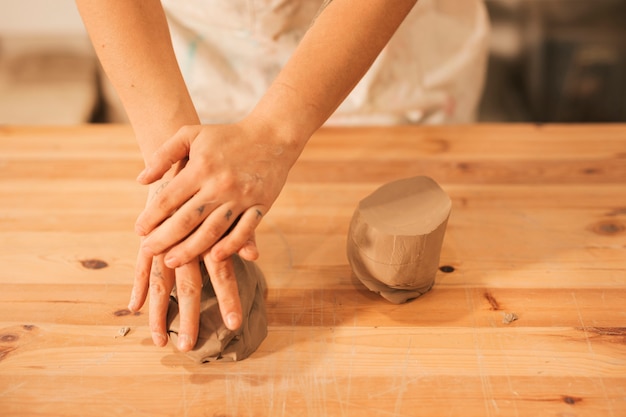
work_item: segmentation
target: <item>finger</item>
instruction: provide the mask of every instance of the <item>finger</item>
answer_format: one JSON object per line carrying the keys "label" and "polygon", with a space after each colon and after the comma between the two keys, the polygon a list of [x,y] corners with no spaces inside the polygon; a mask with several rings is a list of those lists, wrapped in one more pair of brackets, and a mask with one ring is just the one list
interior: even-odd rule
{"label": "finger", "polygon": [[184,126],[173,136],[165,142],[147,159],[145,169],[137,176],[137,181],[143,184],[149,184],[159,179],[176,163],[186,158],[189,154],[191,144],[200,131],[201,126]]}
{"label": "finger", "polygon": [[145,236],[153,230],[174,212],[197,193],[198,189],[197,181],[194,181],[192,170],[184,169],[170,181],[163,184],[161,188],[156,191],[152,198],[138,217],[135,223],[135,232],[141,236]]}
{"label": "finger", "polygon": [[242,320],[241,304],[238,292],[238,287],[233,265],[232,257],[223,261],[217,262],[213,260],[210,254],[206,254],[204,257],[205,262],[216,296],[221,314],[224,322],[229,330],[236,330],[241,326]]}
{"label": "finger", "polygon": [[135,267],[134,281],[128,308],[134,312],[138,311],[143,305],[146,299],[148,291],[150,275],[153,256],[147,256],[144,251],[139,250]]}
{"label": "finger", "polygon": [[211,254],[216,261],[220,261],[225,259],[236,253],[245,246],[253,235],[256,228],[259,224],[263,216],[262,206],[255,206],[245,211],[239,220],[237,224],[229,234],[221,239],[211,250]]}
{"label": "finger", "polygon": [[[188,236],[181,242],[168,251],[165,258],[165,262],[168,267],[173,268],[187,263],[196,257],[205,252],[219,240],[220,240],[235,219],[232,211],[224,206],[220,206],[211,213],[195,231]],[[165,246],[165,242],[161,241],[153,243],[148,243],[159,248]]]}
{"label": "finger", "polygon": [[149,295],[150,299],[149,312],[149,321],[153,342],[158,346],[163,346],[167,344],[166,327],[166,320],[169,303],[169,297],[174,284],[174,271],[166,267],[162,260],[162,256],[154,257],[150,277],[150,286]]}
{"label": "finger", "polygon": [[180,326],[178,336],[178,350],[185,352],[191,350],[195,345],[198,334],[202,287],[202,279],[198,260],[197,259],[180,267],[175,270],[176,278],[176,290],[178,302],[180,319]]}
{"label": "finger", "polygon": [[259,255],[258,246],[257,248],[255,233],[253,233],[242,247],[236,252],[244,259],[250,261],[254,261],[258,259]]}
{"label": "finger", "polygon": [[[142,248],[146,253],[150,253],[154,255],[162,253],[167,249],[179,243],[199,226],[215,208],[215,204],[201,202],[195,197],[190,200],[182,207],[152,231],[142,242]],[[166,261],[167,267],[176,267],[183,264],[183,262],[176,266]]]}

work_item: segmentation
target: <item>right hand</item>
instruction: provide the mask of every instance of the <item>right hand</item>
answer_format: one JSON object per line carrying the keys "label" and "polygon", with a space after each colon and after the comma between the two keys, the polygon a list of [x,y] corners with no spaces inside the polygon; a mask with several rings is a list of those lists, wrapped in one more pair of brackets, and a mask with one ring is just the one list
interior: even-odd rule
{"label": "right hand", "polygon": [[185,126],[159,148],[147,162],[146,168],[138,178],[141,183],[148,184],[158,180],[176,163],[188,157],[188,161],[161,193],[156,194],[137,219],[136,227],[137,233],[145,237],[141,245],[146,252],[155,255],[166,253],[165,264],[173,269],[209,251],[216,262],[223,261],[247,246],[262,218],[268,211],[284,186],[289,171],[297,157],[297,150],[258,123],[246,119],[238,123],[223,125],[199,125]]}

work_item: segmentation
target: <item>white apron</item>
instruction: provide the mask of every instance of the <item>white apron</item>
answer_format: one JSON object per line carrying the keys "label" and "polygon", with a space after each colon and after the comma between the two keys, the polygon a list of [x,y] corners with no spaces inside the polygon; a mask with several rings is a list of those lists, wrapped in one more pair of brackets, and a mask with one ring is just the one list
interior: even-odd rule
{"label": "white apron", "polygon": [[[488,18],[482,0],[419,0],[369,71],[326,124],[380,124],[470,122],[474,120],[485,77],[488,49]],[[179,64],[202,123],[219,123],[239,120],[247,114],[258,101],[288,59],[319,10],[322,0],[163,0]]]}

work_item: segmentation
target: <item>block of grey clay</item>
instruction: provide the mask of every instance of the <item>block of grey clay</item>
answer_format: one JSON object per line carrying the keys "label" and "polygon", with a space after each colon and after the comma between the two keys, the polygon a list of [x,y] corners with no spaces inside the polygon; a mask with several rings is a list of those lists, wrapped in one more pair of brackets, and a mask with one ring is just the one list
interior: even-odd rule
{"label": "block of grey clay", "polygon": [[447,222],[451,211],[451,201],[449,197],[434,180],[424,175],[387,183],[359,202],[350,224],[347,242],[347,256],[352,269],[357,278],[370,290],[378,293],[389,301],[399,304],[418,297],[429,291],[433,285],[438,268],[440,254]]}
{"label": "block of grey clay", "polygon": [[[234,255],[233,259],[234,267],[242,309],[242,324],[238,330],[234,331],[229,330],[223,321],[219,308],[216,296],[204,263],[201,263],[201,268],[203,283],[200,312],[200,323],[198,340],[194,348],[185,354],[200,364],[215,361],[238,361],[246,358],[255,352],[267,334],[267,318],[265,302],[266,283],[263,274],[256,264]],[[179,326],[179,312],[175,288],[170,297],[168,313],[168,332],[172,341],[176,345]]]}

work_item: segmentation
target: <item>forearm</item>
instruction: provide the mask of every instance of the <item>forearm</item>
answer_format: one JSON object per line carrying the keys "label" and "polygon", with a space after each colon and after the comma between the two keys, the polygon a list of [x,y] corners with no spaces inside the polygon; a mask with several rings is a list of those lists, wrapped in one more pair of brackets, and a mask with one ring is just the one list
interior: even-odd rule
{"label": "forearm", "polygon": [[291,58],[252,113],[252,117],[260,118],[280,132],[279,136],[286,138],[300,151],[312,133],[325,122],[364,75],[414,5],[418,0],[396,0],[392,2],[385,0],[333,0],[318,17],[303,39]]}
{"label": "forearm", "polygon": [[[260,136],[287,147],[293,163],[309,138],[327,119],[345,98],[366,72],[417,0],[395,0],[391,6],[387,0],[333,0],[318,17],[286,65],[247,119]],[[118,92],[134,128],[144,157],[149,155],[182,126],[200,123],[190,98],[175,58],[164,13],[159,0],[76,0],[80,11],[102,65]]]}
{"label": "forearm", "polygon": [[145,158],[152,154],[162,143],[170,137],[183,125],[199,124],[199,120],[180,72],[173,50],[165,16],[159,0],[75,0],[78,8],[104,70],[118,93],[134,129],[142,153]]}

